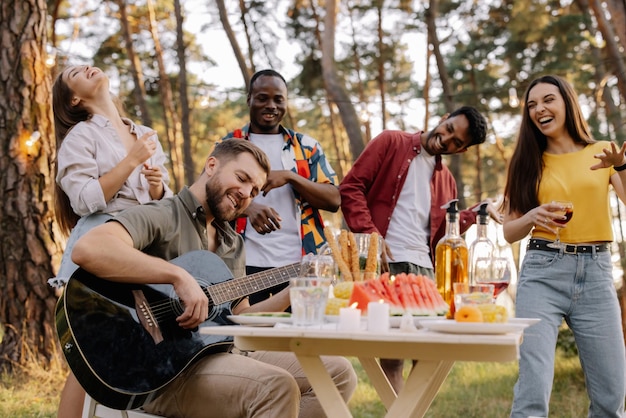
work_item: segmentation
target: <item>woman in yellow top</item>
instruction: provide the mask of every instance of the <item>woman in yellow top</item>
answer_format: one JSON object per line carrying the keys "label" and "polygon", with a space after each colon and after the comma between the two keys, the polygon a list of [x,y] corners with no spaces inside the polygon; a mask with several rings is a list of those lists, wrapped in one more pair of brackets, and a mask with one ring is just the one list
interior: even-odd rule
{"label": "woman in yellow top", "polygon": [[[540,322],[526,330],[520,351],[519,376],[515,387],[511,417],[547,417],[554,372],[554,356],[559,327],[564,319],[574,334],[590,400],[589,417],[623,417],[625,394],[625,353],[620,311],[612,276],[610,244],[613,239],[609,201],[609,184],[613,187],[621,200],[625,201],[626,168],[625,145],[620,148],[613,143],[593,140],[574,91],[570,84],[560,77],[548,75],[533,80],[525,93],[525,104],[515,150],[510,163],[505,191],[504,237],[510,243],[531,235],[526,254],[520,270],[516,302],[516,316],[541,318]],[[564,225],[563,206],[558,201],[573,202],[573,217]],[[561,248],[551,247],[560,226]]]}

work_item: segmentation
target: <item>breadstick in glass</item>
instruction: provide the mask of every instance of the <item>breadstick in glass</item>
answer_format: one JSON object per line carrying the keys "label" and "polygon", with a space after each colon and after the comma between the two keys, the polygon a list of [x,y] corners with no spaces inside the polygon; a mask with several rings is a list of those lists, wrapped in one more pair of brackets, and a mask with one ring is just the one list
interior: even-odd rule
{"label": "breadstick in glass", "polygon": [[341,256],[348,266],[350,266],[350,254],[348,238],[348,231],[344,229],[342,229],[338,238],[338,243],[340,250]]}
{"label": "breadstick in glass", "polygon": [[324,232],[328,244],[331,250],[331,254],[337,265],[339,269],[341,275],[344,281],[352,281],[353,279],[349,266],[346,263],[341,256],[341,252],[329,227],[325,227]]}
{"label": "breadstick in glass", "polygon": [[359,281],[363,278],[361,278],[359,261],[359,251],[354,234],[350,231],[348,234],[348,238],[350,247],[350,266],[354,282],[355,281]]}
{"label": "breadstick in glass", "polygon": [[378,262],[379,240],[379,235],[376,231],[370,234],[369,245],[367,257],[365,268],[365,279],[374,278],[377,270]]}

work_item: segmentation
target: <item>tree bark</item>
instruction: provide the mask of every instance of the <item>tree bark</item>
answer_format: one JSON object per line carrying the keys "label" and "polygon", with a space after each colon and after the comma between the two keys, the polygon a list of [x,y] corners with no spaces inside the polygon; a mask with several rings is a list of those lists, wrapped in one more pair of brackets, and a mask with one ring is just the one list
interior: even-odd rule
{"label": "tree bark", "polygon": [[120,24],[121,28],[127,55],[130,62],[130,72],[134,83],[133,94],[135,102],[138,107],[141,114],[142,124],[152,128],[152,120],[149,113],[148,107],[145,100],[146,95],[142,67],[135,51],[131,36],[131,30],[128,21],[128,17],[126,7],[126,0],[117,0],[120,13]]}
{"label": "tree bark", "polygon": [[386,85],[385,80],[385,54],[384,34],[382,26],[383,14],[383,8],[384,0],[376,0],[377,24],[378,52],[377,64],[378,70],[377,78],[381,102],[381,109],[382,129],[384,130],[388,128],[386,124],[387,120],[386,97],[385,89]]}
{"label": "tree bark", "polygon": [[626,49],[626,1],[622,0],[607,0],[606,2],[616,34],[621,44],[622,50]]}
{"label": "tree bark", "polygon": [[326,91],[338,108],[343,124],[349,139],[353,161],[360,155],[364,148],[364,143],[361,131],[360,123],[354,107],[345,89],[344,85],[340,82],[335,66],[334,49],[336,16],[336,4],[335,0],[330,0],[326,2],[326,14],[324,20],[324,30],[321,47],[322,53],[322,72]]}
{"label": "tree bark", "polygon": [[158,65],[159,73],[159,79],[160,97],[163,108],[164,117],[163,121],[167,136],[171,161],[172,175],[174,186],[173,190],[176,192],[182,188],[184,184],[184,166],[181,155],[181,146],[178,133],[179,123],[179,119],[174,107],[172,90],[168,75],[165,66],[161,44],[157,31],[157,22],[152,0],[148,0],[147,4],[149,12],[149,24],[151,33],[155,48],[155,57]]}
{"label": "tree bark", "polygon": [[183,140],[183,149],[184,171],[185,177],[187,184],[191,184],[195,181],[196,173],[191,148],[190,117],[190,110],[189,106],[186,61],[186,45],[184,41],[183,24],[183,18],[180,0],[174,0],[174,5],[176,21],[177,44],[176,49],[179,67],[179,90],[181,117],[181,128]]}
{"label": "tree bark", "polygon": [[229,22],[224,0],[216,0],[219,12],[220,20],[230,43],[241,71],[247,91],[252,74],[250,69],[249,69],[236,37]]}
{"label": "tree bark", "polygon": [[[599,0],[589,0],[589,6],[593,11],[600,31],[606,43],[606,51],[610,60],[611,65],[610,66],[618,80],[617,85],[621,95],[622,99],[626,101],[626,65],[623,60],[623,55],[620,51],[620,47],[616,41],[616,33],[614,27],[609,20],[607,20],[604,14],[603,8]],[[625,29],[620,28],[620,32]]]}
{"label": "tree bark", "polygon": [[59,260],[62,250],[57,240],[61,236],[53,216],[53,163],[55,156],[51,102],[51,84],[49,71],[45,66],[47,8],[45,0],[23,0],[19,2],[0,2],[0,37],[2,41],[0,64],[0,166],[0,306],[0,320],[5,332],[0,349],[0,367],[9,367],[34,360],[40,363],[48,363],[58,351],[54,329],[54,309],[56,298],[52,289],[47,283],[47,279],[54,276],[52,259]]}
{"label": "tree bark", "polygon": [[364,88],[364,83],[361,76],[362,72],[361,63],[361,57],[358,48],[358,43],[356,37],[357,30],[354,24],[354,12],[353,14],[354,7],[350,7],[351,14],[350,18],[351,38],[352,42],[351,49],[352,49],[355,74],[358,79],[358,83],[356,85],[360,103],[362,120],[365,130],[365,135],[364,139],[367,144],[372,139],[371,130],[371,115],[368,106],[368,102]]}
{"label": "tree bark", "polygon": [[[426,11],[426,16],[428,31],[428,36],[432,46],[432,53],[435,56],[443,89],[444,103],[447,112],[451,112],[455,109],[455,104],[453,100],[453,94],[444,60],[440,48],[440,43],[436,31],[436,17],[438,9],[438,0],[430,0],[428,9]],[[449,168],[457,182],[458,196],[458,207],[462,209],[466,207],[463,191],[464,185],[461,173],[460,155],[454,154],[449,156],[450,163]]]}

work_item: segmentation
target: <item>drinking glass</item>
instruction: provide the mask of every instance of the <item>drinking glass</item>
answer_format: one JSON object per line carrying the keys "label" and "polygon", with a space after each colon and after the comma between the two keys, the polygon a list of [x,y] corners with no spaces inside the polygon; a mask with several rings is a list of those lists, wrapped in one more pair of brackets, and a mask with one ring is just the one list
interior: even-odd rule
{"label": "drinking glass", "polygon": [[507,257],[494,257],[492,261],[492,269],[491,279],[487,283],[494,284],[494,298],[507,288],[509,284],[511,279],[513,266],[511,258]]}
{"label": "drinking glass", "polygon": [[507,288],[511,280],[514,264],[513,259],[502,254],[496,254],[491,257],[476,258],[473,274],[474,281],[471,284],[492,284],[494,289],[493,296],[495,298],[503,291]]}
{"label": "drinking glass", "polygon": [[299,277],[316,277],[331,280],[335,280],[337,276],[337,266],[331,254],[313,254],[311,253],[304,256],[301,261]]}
{"label": "drinking glass", "polygon": [[560,228],[572,219],[574,207],[572,202],[566,201],[554,201],[551,203],[561,206],[562,210],[556,211],[554,213],[565,216],[565,219],[554,219],[554,223],[555,222],[561,226],[557,226],[557,231],[555,241],[547,244],[548,247],[557,249],[561,249],[563,246],[560,240]]}
{"label": "drinking glass", "polygon": [[290,279],[290,296],[292,316],[292,323],[296,326],[318,326],[324,323],[324,314],[329,295],[330,286],[336,275],[336,265],[331,255],[318,255],[308,254],[301,260],[300,272],[299,276]]}
{"label": "drinking glass", "polygon": [[454,297],[454,301],[455,311],[465,305],[491,304],[494,303],[494,285],[483,283],[479,284],[459,283],[453,283]]}
{"label": "drinking glass", "polygon": [[294,326],[318,326],[323,324],[324,320],[324,314],[329,295],[331,280],[314,277],[297,277],[290,279],[290,293],[291,309],[292,313],[291,318]]}

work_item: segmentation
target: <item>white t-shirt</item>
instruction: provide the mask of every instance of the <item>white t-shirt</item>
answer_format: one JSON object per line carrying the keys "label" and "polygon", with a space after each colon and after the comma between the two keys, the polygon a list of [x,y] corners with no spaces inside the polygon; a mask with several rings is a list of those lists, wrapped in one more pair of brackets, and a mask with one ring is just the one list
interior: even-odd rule
{"label": "white t-shirt", "polygon": [[430,184],[436,160],[423,150],[411,161],[406,180],[398,197],[397,203],[392,213],[385,240],[389,246],[395,262],[409,262],[427,268],[434,268],[429,254],[430,214],[431,199]]}
{"label": "white t-shirt", "polygon": [[[293,190],[289,184],[281,187],[273,189],[265,196],[261,193],[255,197],[254,202],[271,207],[279,214],[282,220],[280,229],[264,235],[258,234],[248,221],[245,233],[246,265],[258,267],[277,267],[300,261],[302,252],[301,248],[300,225],[299,213]],[[250,141],[263,150],[268,156],[272,170],[283,170],[285,166],[282,161],[284,142],[283,134],[259,134],[249,133]]]}

